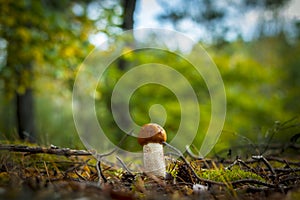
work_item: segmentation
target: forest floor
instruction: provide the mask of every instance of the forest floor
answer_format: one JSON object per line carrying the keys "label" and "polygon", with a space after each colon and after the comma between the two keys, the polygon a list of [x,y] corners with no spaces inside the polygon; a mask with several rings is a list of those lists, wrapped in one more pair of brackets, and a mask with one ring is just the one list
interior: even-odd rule
{"label": "forest floor", "polygon": [[167,159],[167,170],[169,174],[165,180],[143,173],[134,173],[125,167],[109,166],[98,162],[89,152],[51,147],[44,147],[0,144],[0,199],[116,199],[230,199],[300,199],[300,155],[286,156],[253,156],[244,160],[240,158],[230,159],[198,159],[190,155],[182,156],[178,159]]}

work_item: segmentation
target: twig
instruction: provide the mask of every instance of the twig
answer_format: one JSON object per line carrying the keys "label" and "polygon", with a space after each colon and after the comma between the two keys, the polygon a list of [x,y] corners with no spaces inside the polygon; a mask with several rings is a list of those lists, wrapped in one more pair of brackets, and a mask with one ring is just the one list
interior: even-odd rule
{"label": "twig", "polygon": [[233,135],[238,137],[247,142],[249,146],[255,149],[259,146],[253,142],[253,141],[246,137],[236,132],[232,131],[223,130],[222,132],[233,134]]}
{"label": "twig", "polygon": [[84,177],[80,174],[79,174],[77,170],[75,168],[75,174],[80,178],[85,181],[86,181],[86,178]]}
{"label": "twig", "polygon": [[285,164],[292,165],[300,166],[300,162],[298,162],[288,161],[288,162],[284,159],[279,158],[275,157],[267,157],[268,161],[269,160],[280,162]]}
{"label": "twig", "polygon": [[242,179],[240,180],[229,182],[233,185],[245,184],[246,183],[250,184],[254,184],[266,186],[272,188],[277,188],[278,186],[276,185],[264,182],[254,179]]}
{"label": "twig", "polygon": [[116,144],[116,147],[110,152],[102,154],[96,154],[97,160],[99,160],[103,158],[104,157],[110,156],[111,155],[119,149],[117,147],[123,144],[123,143],[127,137],[132,135],[133,130],[128,134],[126,133],[119,142],[117,146]]}
{"label": "twig", "polygon": [[14,152],[20,152],[34,154],[44,153],[45,154],[51,154],[67,156],[86,156],[93,155],[89,152],[84,150],[75,150],[67,148],[54,148],[36,147],[32,147],[21,145],[14,145],[0,144],[0,150],[4,150]]}
{"label": "twig", "polygon": [[96,164],[96,168],[98,173],[99,180],[98,181],[98,185],[100,188],[101,184],[101,177],[106,184],[107,180],[105,176],[103,174],[101,167],[101,161],[98,160]]}
{"label": "twig", "polygon": [[189,156],[193,158],[198,160],[202,160],[204,158],[201,156],[199,156],[193,153],[188,145],[187,147],[186,145],[186,151]]}
{"label": "twig", "polygon": [[264,149],[263,150],[262,152],[261,150],[261,154],[263,154],[267,151],[272,140],[275,134],[278,133],[279,130],[282,125],[280,122],[276,121],[272,128],[272,129],[267,130],[272,132],[271,133],[270,138],[269,136],[267,143],[266,141],[266,145]]}
{"label": "twig", "polygon": [[279,181],[279,183],[283,184],[284,183],[290,181],[295,181],[300,180],[300,176],[294,176],[292,177],[288,177],[284,179]]}
{"label": "twig", "polygon": [[98,182],[99,187],[101,184],[101,176],[103,180],[105,182],[107,182],[107,180],[103,173],[102,174],[101,165],[101,161],[103,157],[109,156],[111,155],[118,150],[118,146],[119,146],[124,142],[126,138],[132,134],[133,130],[128,134],[126,133],[122,138],[118,144],[111,152],[103,154],[96,154],[96,155],[97,160],[96,167],[98,174],[99,179]]}
{"label": "twig", "polygon": [[225,166],[226,171],[227,169],[230,170],[233,166],[237,165],[238,161],[238,159],[236,159],[233,163],[226,167]]}
{"label": "twig", "polygon": [[262,160],[263,162],[275,177],[277,177],[277,174],[273,167],[271,165],[265,157],[261,155],[257,156],[252,156],[252,158],[258,160]]}
{"label": "twig", "polygon": [[300,168],[275,168],[274,170],[277,172],[285,172],[289,174],[293,172],[294,173],[299,172],[300,170]]}
{"label": "twig", "polygon": [[47,165],[46,164],[44,160],[43,164],[44,162],[44,165],[48,179],[50,180],[50,177]]}
{"label": "twig", "polygon": [[[296,151],[300,151],[300,145],[298,144],[289,143],[287,144],[269,144],[268,146],[268,150],[281,150],[292,149]],[[236,149],[247,149],[245,148],[252,150],[258,149],[262,149],[266,147],[266,144],[264,144],[256,145],[254,149],[253,146],[254,145],[245,144],[247,145],[236,145],[231,147],[232,151],[234,151]],[[218,155],[223,154],[223,153],[228,151],[228,149],[224,149],[217,152],[215,153]],[[251,151],[250,153],[252,153]]]}
{"label": "twig", "polygon": [[292,118],[291,119],[284,122],[283,121],[281,128],[280,126],[280,130],[285,130],[290,128],[299,127],[300,125],[300,123],[299,123],[288,125],[289,124],[294,121],[300,118],[297,116]]}
{"label": "twig", "polygon": [[196,159],[197,160],[203,161],[204,164],[206,168],[210,168],[209,163],[209,162],[212,163],[212,160],[206,159],[204,157],[200,156],[198,156],[192,152],[189,146],[186,146],[186,151],[188,155],[192,158]]}
{"label": "twig", "polygon": [[250,192],[260,192],[273,191],[282,192],[290,190],[296,187],[297,186],[284,186],[280,188],[272,188],[264,186],[265,187],[255,187],[250,185],[246,187],[247,191]]}
{"label": "twig", "polygon": [[117,155],[116,158],[127,172],[131,175],[133,175],[132,171],[128,168],[126,164],[121,160],[121,157],[120,159]]}
{"label": "twig", "polygon": [[86,164],[87,164],[88,161],[84,162],[77,163],[77,165],[75,166],[73,166],[69,168],[65,171],[64,172],[64,177],[66,177],[69,172],[73,171],[77,171],[78,168]]}
{"label": "twig", "polygon": [[225,169],[229,169],[229,170],[234,166],[238,164],[240,164],[247,168],[249,170],[254,172],[255,170],[252,169],[247,163],[240,159],[238,157],[234,162],[225,168]]}

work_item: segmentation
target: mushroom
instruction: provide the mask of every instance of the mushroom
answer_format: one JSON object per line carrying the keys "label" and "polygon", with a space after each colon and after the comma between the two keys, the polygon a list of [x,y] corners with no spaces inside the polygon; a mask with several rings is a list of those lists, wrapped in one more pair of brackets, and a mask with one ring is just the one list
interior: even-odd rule
{"label": "mushroom", "polygon": [[144,170],[148,173],[156,176],[165,178],[166,174],[166,168],[163,150],[163,145],[162,143],[166,141],[167,138],[165,130],[159,125],[154,123],[148,123],[150,124],[145,124],[141,129],[138,138],[138,142],[142,147],[143,145],[143,152]]}

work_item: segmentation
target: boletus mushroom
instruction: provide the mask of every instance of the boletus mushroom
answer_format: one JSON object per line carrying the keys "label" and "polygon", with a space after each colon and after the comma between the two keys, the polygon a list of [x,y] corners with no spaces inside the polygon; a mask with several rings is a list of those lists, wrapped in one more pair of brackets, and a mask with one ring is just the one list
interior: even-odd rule
{"label": "boletus mushroom", "polygon": [[145,124],[141,129],[139,133],[138,139],[138,143],[143,146],[143,152],[144,170],[148,173],[156,176],[165,178],[166,174],[166,168],[164,155],[163,150],[163,142],[166,142],[167,136],[165,131],[160,125],[153,123],[148,123],[150,124]]}

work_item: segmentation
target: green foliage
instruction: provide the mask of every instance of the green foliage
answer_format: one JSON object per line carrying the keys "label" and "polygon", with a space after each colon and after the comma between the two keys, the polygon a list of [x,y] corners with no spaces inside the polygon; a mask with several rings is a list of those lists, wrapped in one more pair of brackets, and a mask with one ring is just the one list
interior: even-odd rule
{"label": "green foliage", "polygon": [[[129,65],[125,71],[120,70],[117,65],[118,61],[111,64],[107,70],[103,79],[97,90],[101,98],[97,99],[96,106],[98,113],[98,119],[106,133],[108,133],[112,140],[120,138],[121,131],[116,124],[112,115],[110,100],[114,87],[117,82],[127,71],[143,64],[152,63],[157,63],[171,67],[187,78],[194,90],[196,95],[200,102],[201,110],[209,114],[210,110],[209,105],[209,95],[204,82],[193,66],[183,58],[178,57],[176,54],[168,52],[155,50],[147,50],[145,51],[137,51],[126,55],[121,59],[126,59]],[[164,114],[164,110],[166,113],[166,117],[165,128],[168,132],[168,141],[172,140],[176,133],[180,124],[181,116],[181,107],[174,93],[166,86],[155,84],[146,84],[136,90],[130,98],[130,114],[135,123],[142,125],[146,123],[153,122],[159,123]],[[150,113],[151,105],[160,104],[164,109],[157,109]],[[200,125],[203,126],[207,122],[207,118],[204,117]],[[173,84],[180,88],[183,86],[174,82]],[[130,148],[130,150],[138,148],[133,144]],[[186,109],[191,109],[188,105],[184,105]],[[158,72],[157,72],[157,76],[164,76]],[[139,130],[134,130],[136,134]],[[202,129],[200,133],[204,133]]]}
{"label": "green foliage", "polygon": [[[298,131],[290,129],[285,131],[281,130],[269,142],[270,131],[267,130],[272,128],[274,122],[281,121],[282,125],[286,121],[298,115],[299,111],[297,101],[298,94],[295,87],[283,80],[291,79],[292,83],[300,79],[295,72],[291,78],[290,70],[295,70],[293,65],[289,64],[293,59],[296,64],[299,59],[295,53],[299,43],[289,44],[283,36],[262,38],[257,41],[249,42],[237,41],[219,46],[213,46],[207,49],[220,71],[225,85],[227,100],[227,115],[224,130],[216,147],[216,152],[222,149],[229,149],[232,144],[250,147],[254,144],[258,146],[263,143],[274,142],[286,143]],[[201,119],[199,126],[198,134],[194,141],[194,146],[199,149],[208,127],[211,113],[210,106],[210,97],[203,79],[195,73],[194,68],[183,59],[179,58],[172,54],[163,52],[148,52],[136,52],[124,57],[129,63],[128,68],[124,71],[119,70],[116,62],[109,67],[101,85],[97,88],[101,97],[97,102],[97,110],[99,114],[99,120],[105,129],[115,137],[111,139],[120,138],[120,131],[111,114],[110,99],[112,91],[119,78],[129,70],[144,63],[159,63],[170,66],[179,72],[187,78],[195,91],[198,99],[200,103]],[[131,116],[137,124],[141,125],[150,122],[149,111],[152,105],[161,104],[164,108],[167,114],[165,127],[168,132],[169,137],[168,141],[171,141],[178,129],[178,124],[181,119],[180,106],[176,97],[165,87],[153,84],[149,84],[137,89],[130,99],[130,110]],[[163,111],[157,110],[157,115],[163,115]],[[256,153],[256,149],[252,148],[251,152]],[[285,56],[290,54],[295,56]],[[286,100],[290,99],[293,103]],[[286,109],[289,107],[293,109]]]}
{"label": "green foliage", "polygon": [[[298,42],[291,44],[287,43],[285,38],[278,36],[279,37],[263,38],[255,42],[247,43],[236,42],[214,52],[215,61],[221,71],[223,79],[225,83],[228,103],[227,112],[227,118],[225,126],[225,130],[230,130],[239,133],[256,142],[262,142],[265,133],[264,129],[272,127],[274,122],[280,120],[282,123],[298,115],[299,111],[298,105],[295,101],[298,97],[298,93],[294,91],[297,87],[296,83],[292,86],[290,82],[297,82],[299,78],[298,74],[291,75],[295,69],[293,65],[287,63],[291,62],[297,62],[300,60],[294,56],[300,52],[296,50],[299,46]],[[287,141],[291,137],[286,137],[286,133],[281,132],[275,136],[280,139],[284,139],[280,142]],[[290,135],[297,133],[290,130]],[[291,101],[286,101],[289,99],[294,99]],[[237,127],[234,129],[231,127]]]}
{"label": "green foliage", "polygon": [[71,96],[71,92],[65,92],[65,94],[61,94],[57,93],[38,95],[36,103],[37,103],[37,110],[36,114],[38,125],[38,130],[42,130],[43,132],[37,136],[40,143],[48,146],[52,144],[64,147],[75,148],[80,149],[84,148],[76,131],[76,129],[73,121]]}
{"label": "green foliage", "polygon": [[[85,1],[80,0],[74,1],[53,1],[49,0],[41,1],[6,1],[0,0],[0,78],[1,104],[6,106],[0,109],[1,119],[0,130],[5,133],[1,137],[8,138],[15,138],[17,125],[14,119],[15,101],[14,97],[16,93],[20,94],[24,94],[27,89],[34,89],[36,100],[37,119],[36,123],[38,127],[39,136],[44,143],[74,141],[66,138],[72,137],[77,138],[75,143],[80,142],[75,130],[71,112],[71,98],[70,94],[77,71],[79,65],[94,47],[89,40],[91,36],[99,30],[103,31],[118,25],[117,21],[112,19],[122,15],[122,9],[118,8],[117,1],[109,3],[89,0]],[[100,28],[99,18],[103,20],[104,17],[111,18],[105,22],[105,27]],[[91,16],[91,7],[97,5],[97,9],[93,9],[94,15],[96,10],[99,15]]]}
{"label": "green foliage", "polygon": [[91,49],[92,46],[87,42],[89,34],[92,31],[93,25],[87,16],[77,16],[72,10],[74,3],[67,1],[60,1],[56,3],[51,3],[51,1],[1,1],[0,34],[0,38],[6,42],[6,52],[7,56],[5,62],[3,62],[0,68],[1,74],[0,78],[5,83],[4,87],[7,97],[11,97],[16,92],[23,94],[27,88],[35,88],[34,80],[42,75],[51,76],[62,79],[66,82],[73,79],[75,73],[75,69],[80,61],[82,61]]}
{"label": "green foliage", "polygon": [[[53,3],[52,1],[6,1],[0,0],[0,75],[1,103],[0,130],[3,138],[8,139],[12,135],[16,135],[16,126],[13,117],[14,105],[13,96],[15,92],[22,93],[27,88],[35,88],[36,98],[37,123],[40,140],[47,144],[51,143],[60,146],[82,147],[74,126],[71,108],[72,87],[80,63],[88,54],[93,46],[89,41],[89,37],[98,29],[110,35],[115,34],[123,11],[116,0],[112,4],[96,1],[61,1]],[[220,71],[225,84],[227,99],[227,115],[224,130],[215,151],[226,148],[230,148],[231,144],[244,144],[240,139],[239,135],[247,138],[254,143],[261,142],[268,142],[267,129],[273,126],[275,121],[284,122],[298,115],[300,111],[299,98],[300,76],[298,68],[299,64],[300,44],[299,40],[289,41],[282,34],[271,37],[262,37],[256,41],[246,42],[239,40],[220,45],[207,47],[209,54],[217,65]],[[211,113],[209,92],[202,78],[186,60],[171,53],[150,50],[125,54],[123,58],[130,64],[124,71],[117,69],[118,60],[109,67],[97,89],[96,104],[96,109],[99,121],[113,142],[117,143],[122,133],[115,122],[111,113],[110,102],[112,91],[119,78],[129,70],[139,65],[149,63],[157,63],[164,64],[173,68],[186,77],[195,91],[198,99],[201,114],[198,134],[193,143],[195,149],[199,149],[208,127]],[[152,105],[159,104],[163,106],[167,115],[165,126],[169,137],[168,141],[172,140],[177,131],[181,118],[180,105],[176,97],[168,88],[154,84],[149,84],[137,89],[130,101],[131,118],[139,125],[150,122],[149,110]],[[289,140],[297,130],[286,129],[275,134],[276,141],[285,142]],[[124,148],[139,149],[134,138],[129,138],[124,144]],[[101,7],[98,14],[92,17],[88,10],[91,5]],[[163,115],[164,109],[153,110],[152,116],[157,119]],[[188,56],[198,57],[197,53]],[[290,137],[285,137],[287,133]]]}

